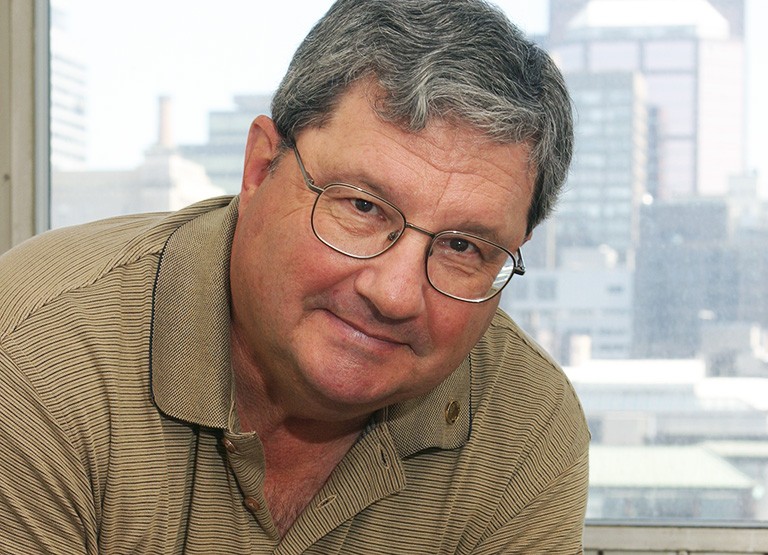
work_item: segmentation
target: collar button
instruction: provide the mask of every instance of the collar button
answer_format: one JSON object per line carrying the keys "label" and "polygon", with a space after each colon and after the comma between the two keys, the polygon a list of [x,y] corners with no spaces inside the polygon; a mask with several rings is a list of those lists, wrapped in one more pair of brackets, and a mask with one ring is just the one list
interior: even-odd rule
{"label": "collar button", "polygon": [[456,401],[452,401],[446,405],[444,414],[446,423],[452,426],[456,421],[460,413],[460,404]]}
{"label": "collar button", "polygon": [[223,439],[222,440],[222,445],[224,446],[228,453],[233,454],[238,454],[238,450],[235,444],[230,440],[226,438],[225,438]]}
{"label": "collar button", "polygon": [[243,502],[246,508],[253,513],[258,512],[261,506],[258,500],[253,497],[245,497]]}

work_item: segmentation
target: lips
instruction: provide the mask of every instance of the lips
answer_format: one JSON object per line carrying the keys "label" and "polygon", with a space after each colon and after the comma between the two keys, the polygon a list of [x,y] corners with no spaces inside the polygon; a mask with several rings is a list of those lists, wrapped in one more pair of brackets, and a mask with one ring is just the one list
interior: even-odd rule
{"label": "lips", "polygon": [[[412,319],[406,320],[393,320],[376,313],[373,308],[357,300],[348,301],[345,296],[328,292],[324,292],[305,300],[304,310],[308,313],[315,312],[324,316],[323,326],[337,327],[344,335],[357,335],[360,342],[367,342],[374,349],[395,349],[405,347],[417,356],[425,356],[430,352],[431,340],[427,331],[425,321]],[[379,342],[378,348],[373,342]]]}
{"label": "lips", "polygon": [[405,347],[417,356],[424,356],[428,351],[429,342],[424,333],[416,329],[416,325],[412,322],[405,322],[386,325],[386,329],[379,323],[368,319],[362,324],[360,318],[351,316],[338,310],[323,308],[319,309],[330,321],[329,323],[332,327],[334,322],[345,330],[346,334],[357,335],[358,340],[363,344],[367,343],[369,347],[375,350],[380,349],[393,350]]}
{"label": "lips", "polygon": [[410,345],[407,341],[393,335],[377,331],[370,330],[367,326],[358,324],[346,318],[332,312],[331,313],[332,315],[357,332],[364,335],[369,338],[376,339],[376,340],[397,345]]}

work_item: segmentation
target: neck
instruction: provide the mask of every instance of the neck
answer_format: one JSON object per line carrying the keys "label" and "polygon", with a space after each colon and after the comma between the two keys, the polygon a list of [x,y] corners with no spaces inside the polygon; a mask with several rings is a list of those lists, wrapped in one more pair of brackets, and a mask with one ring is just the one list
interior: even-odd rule
{"label": "neck", "polygon": [[340,417],[332,411],[313,408],[312,403],[297,397],[290,389],[291,383],[283,384],[277,379],[270,379],[271,374],[262,368],[233,324],[231,334],[231,355],[236,394],[235,402],[241,431],[257,433],[262,444],[265,463],[264,495],[279,533],[283,536],[355,442],[366,424],[369,414]]}
{"label": "neck", "polygon": [[[293,392],[285,390],[291,385],[280,384],[278,380],[270,379],[270,373],[263,369],[233,324],[231,335],[231,355],[236,394],[236,406],[240,427],[242,432],[255,431],[265,443],[273,436],[308,443],[333,443],[335,440],[359,434],[370,417],[370,413],[343,415],[325,407],[316,407]],[[280,375],[279,369],[273,372]]]}

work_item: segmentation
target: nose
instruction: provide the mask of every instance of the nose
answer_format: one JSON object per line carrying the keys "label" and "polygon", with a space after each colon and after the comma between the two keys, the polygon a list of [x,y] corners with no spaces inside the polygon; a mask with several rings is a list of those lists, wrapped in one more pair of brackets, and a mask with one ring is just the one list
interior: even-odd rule
{"label": "nose", "polygon": [[429,239],[417,233],[406,233],[386,252],[365,262],[366,266],[355,278],[355,288],[357,293],[364,297],[373,305],[380,315],[388,319],[401,321],[411,319],[421,314],[425,307],[425,294],[431,287],[426,279],[425,258]]}

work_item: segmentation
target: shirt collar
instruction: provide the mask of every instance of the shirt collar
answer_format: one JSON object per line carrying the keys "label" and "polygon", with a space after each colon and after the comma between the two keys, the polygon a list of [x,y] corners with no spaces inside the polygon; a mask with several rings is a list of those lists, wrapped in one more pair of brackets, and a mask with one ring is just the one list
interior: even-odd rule
{"label": "shirt collar", "polygon": [[168,238],[159,262],[153,296],[152,328],[150,350],[152,389],[156,404],[163,412],[172,417],[208,427],[226,428],[231,400],[232,381],[229,348],[230,307],[229,296],[229,261],[237,214],[238,200],[236,196],[228,205],[215,205],[184,223]]}
{"label": "shirt collar", "polygon": [[[150,354],[153,396],[158,407],[168,416],[207,427],[227,429],[234,395],[229,348],[230,305],[229,288],[229,261],[237,216],[238,200],[237,196],[228,203],[221,199],[199,204],[187,220],[168,238],[159,262],[153,298]],[[427,448],[456,449],[468,439],[471,424],[470,362],[468,358],[436,388],[424,396],[391,406],[381,411],[375,418],[380,422],[385,422],[401,455],[406,456]]]}
{"label": "shirt collar", "polygon": [[396,447],[401,456],[405,457],[429,448],[454,449],[463,446],[468,439],[471,431],[472,416],[471,389],[471,354],[441,384],[424,396],[393,405],[386,409],[386,419]]}

